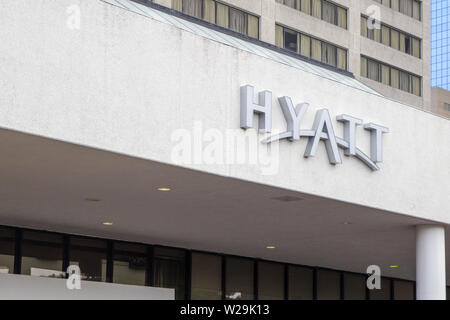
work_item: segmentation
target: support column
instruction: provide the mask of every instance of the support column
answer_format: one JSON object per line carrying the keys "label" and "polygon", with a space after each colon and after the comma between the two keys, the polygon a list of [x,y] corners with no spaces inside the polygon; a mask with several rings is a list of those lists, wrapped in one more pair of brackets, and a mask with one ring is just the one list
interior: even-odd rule
{"label": "support column", "polygon": [[418,225],[416,228],[416,294],[417,300],[446,300],[446,275],[445,252],[445,230],[444,226],[436,225]]}

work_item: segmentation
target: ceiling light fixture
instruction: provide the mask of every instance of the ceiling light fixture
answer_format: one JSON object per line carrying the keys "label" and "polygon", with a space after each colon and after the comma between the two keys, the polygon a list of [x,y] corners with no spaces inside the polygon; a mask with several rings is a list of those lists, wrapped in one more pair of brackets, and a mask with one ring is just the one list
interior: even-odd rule
{"label": "ceiling light fixture", "polygon": [[272,245],[269,245],[265,247],[268,249],[275,249],[276,247]]}
{"label": "ceiling light fixture", "polygon": [[156,189],[159,191],[163,191],[168,192],[166,191],[171,191],[171,188],[167,187],[160,187]]}
{"label": "ceiling light fixture", "polygon": [[399,268],[399,266],[397,265],[391,265],[390,268]]}
{"label": "ceiling light fixture", "polygon": [[112,226],[113,224],[113,222],[103,222],[103,225],[108,226]]}

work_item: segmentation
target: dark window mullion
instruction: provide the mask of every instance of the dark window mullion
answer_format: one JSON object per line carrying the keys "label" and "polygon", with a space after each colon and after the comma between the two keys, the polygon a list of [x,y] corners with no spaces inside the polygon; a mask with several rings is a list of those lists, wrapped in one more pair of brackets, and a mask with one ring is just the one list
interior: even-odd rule
{"label": "dark window mullion", "polygon": [[227,282],[226,275],[226,256],[222,255],[221,258],[221,280],[222,296],[222,300],[226,300],[226,280]]}
{"label": "dark window mullion", "polygon": [[21,274],[22,254],[22,243],[23,231],[20,229],[16,229],[15,232],[15,242],[14,253],[15,251],[14,258],[14,274]]}
{"label": "dark window mullion", "polygon": [[107,243],[107,255],[106,274],[106,282],[112,283],[113,281],[113,250],[114,244],[112,240],[108,240]]}
{"label": "dark window mullion", "polygon": [[154,286],[154,277],[153,273],[154,267],[154,247],[152,246],[148,246],[147,249],[147,254],[146,273],[146,277],[145,282],[147,286]]}
{"label": "dark window mullion", "polygon": [[67,272],[67,270],[70,264],[70,253],[69,249],[70,247],[70,237],[67,235],[63,235],[63,257],[62,268],[62,272]]}
{"label": "dark window mullion", "polygon": [[253,286],[254,296],[254,300],[258,300],[259,298],[259,287],[258,265],[258,260],[254,260],[253,279]]}
{"label": "dark window mullion", "polygon": [[185,300],[191,300],[192,274],[192,253],[190,250],[186,250],[185,255],[185,262],[186,266],[185,275]]}
{"label": "dark window mullion", "polygon": [[317,283],[317,278],[318,268],[314,268],[312,276],[313,278],[313,300],[318,300]]}
{"label": "dark window mullion", "polygon": [[284,300],[289,300],[289,267],[286,263],[284,266]]}

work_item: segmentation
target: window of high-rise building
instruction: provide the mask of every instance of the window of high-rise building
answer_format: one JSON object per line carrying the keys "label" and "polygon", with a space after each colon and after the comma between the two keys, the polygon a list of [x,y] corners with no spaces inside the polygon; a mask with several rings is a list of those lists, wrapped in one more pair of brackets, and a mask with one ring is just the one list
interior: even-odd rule
{"label": "window of high-rise building", "polygon": [[239,9],[220,2],[215,0],[172,0],[172,7],[173,9],[203,20],[248,36],[252,38],[259,39],[259,18],[256,16]]}

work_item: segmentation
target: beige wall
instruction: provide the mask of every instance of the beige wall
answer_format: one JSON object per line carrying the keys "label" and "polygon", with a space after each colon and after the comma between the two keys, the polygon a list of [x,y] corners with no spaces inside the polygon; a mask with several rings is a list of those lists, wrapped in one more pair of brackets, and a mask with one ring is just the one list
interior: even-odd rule
{"label": "beige wall", "polygon": [[431,88],[431,107],[426,109],[432,112],[448,118],[450,118],[450,110],[445,107],[444,103],[450,104],[450,91],[437,87],[433,87],[435,88]]}
{"label": "beige wall", "polygon": [[[334,2],[348,9],[348,31],[336,26],[279,3],[274,0],[220,0],[226,3],[252,13],[260,17],[260,39],[271,44],[275,44],[275,22],[283,25],[304,32],[321,39],[348,49],[348,55],[349,71],[363,82],[387,97],[412,105],[420,107],[431,107],[430,84],[430,5],[429,1],[423,1],[422,16],[422,21],[419,21],[391,9],[372,0],[334,0]],[[381,21],[422,39],[422,60],[397,50],[360,36],[360,16],[369,7],[377,4],[380,9]],[[360,77],[360,54],[368,56],[422,77],[422,97],[417,96],[382,84],[371,80]],[[170,7],[172,0],[154,0],[154,2]]]}

